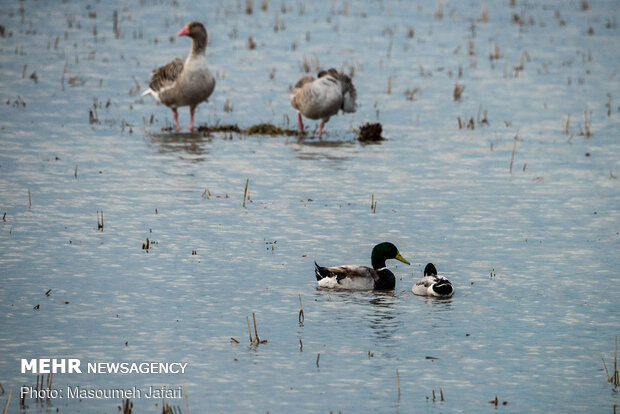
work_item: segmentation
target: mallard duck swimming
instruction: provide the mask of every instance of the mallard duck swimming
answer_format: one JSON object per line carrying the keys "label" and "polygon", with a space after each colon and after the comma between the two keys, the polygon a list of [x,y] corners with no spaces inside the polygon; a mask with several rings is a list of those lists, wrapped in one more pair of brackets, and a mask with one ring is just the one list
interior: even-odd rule
{"label": "mallard duck swimming", "polygon": [[294,87],[293,92],[290,98],[291,105],[297,110],[297,120],[300,133],[303,133],[303,124],[301,115],[314,120],[322,119],[316,138],[320,140],[323,129],[327,121],[340,110],[344,112],[356,112],[356,91],[350,77],[332,68],[318,72],[318,79],[308,75],[301,78]]}
{"label": "mallard duck swimming", "polygon": [[450,281],[443,276],[437,275],[437,271],[435,267],[432,263],[428,263],[425,268],[424,273],[424,277],[418,281],[412,288],[412,292],[417,295],[426,296],[447,297],[451,297],[454,293],[454,289]]}
{"label": "mallard duck swimming", "polygon": [[374,247],[371,254],[371,259],[372,267],[349,265],[333,267],[321,267],[315,261],[315,273],[319,287],[324,288],[349,289],[360,290],[385,290],[394,289],[395,285],[395,279],[394,275],[386,266],[385,261],[389,259],[395,259],[407,264],[411,264],[403,258],[394,244],[387,242],[383,242]]}
{"label": "mallard duck swimming", "polygon": [[198,22],[191,22],[178,32],[176,36],[188,36],[193,40],[190,52],[185,62],[178,58],[153,71],[149,87],[142,95],[152,95],[159,102],[164,104],[172,109],[177,133],[181,130],[178,118],[177,107],[190,106],[190,123],[188,128],[191,132],[194,128],[194,115],[196,107],[202,102],[207,100],[215,88],[215,79],[208,68],[205,59],[205,53],[207,42],[207,33],[204,25]]}

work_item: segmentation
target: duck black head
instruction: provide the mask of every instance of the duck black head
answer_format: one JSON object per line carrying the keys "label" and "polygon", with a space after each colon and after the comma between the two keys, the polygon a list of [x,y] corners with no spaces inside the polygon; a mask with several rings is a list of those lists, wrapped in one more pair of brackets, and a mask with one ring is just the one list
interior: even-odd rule
{"label": "duck black head", "polygon": [[190,22],[183,27],[177,34],[177,36],[187,36],[193,39],[192,53],[204,53],[206,48],[207,40],[207,33],[205,28],[203,24],[199,22]]}
{"label": "duck black head", "polygon": [[385,267],[385,261],[389,259],[395,259],[400,261],[409,265],[410,264],[400,253],[395,245],[389,242],[384,242],[376,245],[373,249],[371,255],[371,259],[372,265],[374,269],[379,269]]}
{"label": "duck black head", "polygon": [[428,263],[425,268],[424,271],[424,276],[435,276],[437,275],[437,271],[435,267],[432,263]]}

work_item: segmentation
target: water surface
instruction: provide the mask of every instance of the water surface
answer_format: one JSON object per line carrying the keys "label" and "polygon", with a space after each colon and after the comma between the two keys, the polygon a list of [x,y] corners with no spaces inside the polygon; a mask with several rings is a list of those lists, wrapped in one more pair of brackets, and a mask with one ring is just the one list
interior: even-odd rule
{"label": "water surface", "polygon": [[[55,375],[54,386],[113,387],[184,386],[191,412],[493,412],[491,401],[497,394],[504,412],[611,412],[619,397],[607,382],[600,357],[610,363],[620,318],[619,247],[620,103],[618,3],[592,0],[584,12],[578,2],[489,2],[444,2],[440,19],[437,2],[361,1],[270,2],[265,12],[255,0],[252,14],[246,14],[244,2],[144,2],[4,2],[0,15],[6,34],[0,40],[0,214],[7,213],[0,225],[0,383],[14,392],[9,412],[20,413],[16,396],[19,385],[35,383],[35,375],[19,373],[19,358],[71,357],[89,361],[186,361],[186,375]],[[154,67],[188,52],[189,40],[173,36],[189,20],[205,21],[209,34],[207,59],[218,80],[212,99],[197,110],[198,123],[252,125],[263,121],[294,128],[294,112],[288,102],[288,89],[303,73],[304,61],[353,72],[360,105],[356,114],[331,118],[324,143],[293,138],[164,132],[173,120],[168,109],[140,96]],[[316,291],[312,265],[369,264],[371,247],[383,240],[394,242],[413,266],[387,262],[398,278],[394,293]],[[409,289],[430,261],[456,286],[456,295],[447,301],[414,297]],[[45,406],[29,400],[27,412],[116,412],[120,401],[62,399]],[[356,142],[354,128],[368,121],[382,122],[387,142],[365,146]],[[256,313],[259,335],[268,342],[257,347],[248,345],[246,317]],[[135,412],[162,412],[158,400],[135,399]],[[459,129],[457,118],[474,120],[475,129]],[[455,82],[465,86],[460,102],[452,99]],[[585,136],[584,110],[591,115],[591,137]],[[305,323],[298,326],[299,294],[303,300]],[[96,212],[104,210],[104,230],[98,230]],[[441,388],[446,400],[432,402],[432,394]],[[242,207],[245,182],[249,178],[249,201]],[[509,168],[516,133],[518,138],[511,174]],[[181,124],[189,123],[187,108],[180,111]],[[249,35],[258,43],[253,51],[246,46]],[[114,31],[114,11],[118,11],[118,39]],[[141,247],[148,237],[153,246],[147,253]],[[412,102],[404,92],[418,87]],[[371,195],[378,202],[375,214],[370,209]],[[499,59],[488,59],[498,45]],[[186,411],[183,399],[171,402]],[[567,135],[562,122],[571,116]],[[485,6],[489,22],[480,20]]]}

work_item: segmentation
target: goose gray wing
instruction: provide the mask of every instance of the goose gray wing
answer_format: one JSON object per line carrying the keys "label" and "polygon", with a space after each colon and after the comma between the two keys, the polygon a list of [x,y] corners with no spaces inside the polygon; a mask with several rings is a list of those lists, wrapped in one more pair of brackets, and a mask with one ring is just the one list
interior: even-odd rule
{"label": "goose gray wing", "polygon": [[179,76],[183,69],[184,63],[180,58],[176,58],[176,59],[170,62],[165,65],[158,68],[153,71],[151,79],[149,86],[153,91],[159,92],[164,88],[169,86],[173,84]]}

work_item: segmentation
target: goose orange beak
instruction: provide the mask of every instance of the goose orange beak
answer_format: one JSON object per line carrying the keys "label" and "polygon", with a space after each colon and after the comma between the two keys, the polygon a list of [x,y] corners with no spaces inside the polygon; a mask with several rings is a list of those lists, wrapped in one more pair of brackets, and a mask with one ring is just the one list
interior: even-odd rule
{"label": "goose orange beak", "polygon": [[177,36],[189,36],[189,28],[187,24],[186,26],[177,33]]}
{"label": "goose orange beak", "polygon": [[400,261],[406,264],[410,265],[410,262],[405,259],[400,253],[401,252],[397,252],[395,259]]}

